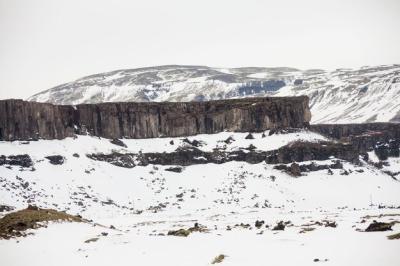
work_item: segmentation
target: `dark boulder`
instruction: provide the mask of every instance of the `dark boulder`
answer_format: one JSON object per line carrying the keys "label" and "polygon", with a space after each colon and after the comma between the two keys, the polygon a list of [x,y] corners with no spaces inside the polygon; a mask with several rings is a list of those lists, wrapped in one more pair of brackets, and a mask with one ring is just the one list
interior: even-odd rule
{"label": "dark boulder", "polygon": [[373,221],[365,230],[365,232],[369,232],[384,231],[391,231],[392,229],[393,223],[389,223]]}
{"label": "dark boulder", "polygon": [[47,156],[44,158],[48,159],[51,164],[56,165],[62,165],[64,162],[65,158],[63,156],[59,155],[53,155],[51,156]]}
{"label": "dark boulder", "polygon": [[168,167],[170,168],[166,168],[165,171],[176,172],[176,173],[180,173],[184,170],[183,169],[182,167]]}
{"label": "dark boulder", "polygon": [[250,133],[244,138],[247,139],[254,139],[254,136]]}
{"label": "dark boulder", "polygon": [[256,228],[261,228],[264,224],[265,222],[262,220],[256,220],[255,225]]}
{"label": "dark boulder", "polygon": [[272,229],[272,230],[277,231],[281,230],[279,231],[281,231],[285,229],[285,223],[282,221],[281,221],[276,224],[278,225],[275,225]]}
{"label": "dark boulder", "polygon": [[225,140],[223,141],[227,144],[230,144],[235,141],[232,136],[230,136]]}
{"label": "dark boulder", "polygon": [[202,143],[199,141],[195,139],[192,141],[191,141],[187,138],[182,139],[182,142],[185,143],[186,143],[192,146],[197,147],[202,146]]}
{"label": "dark boulder", "polygon": [[126,148],[127,148],[127,146],[124,142],[119,139],[113,138],[115,139],[110,140],[110,144],[111,142],[112,144]]}

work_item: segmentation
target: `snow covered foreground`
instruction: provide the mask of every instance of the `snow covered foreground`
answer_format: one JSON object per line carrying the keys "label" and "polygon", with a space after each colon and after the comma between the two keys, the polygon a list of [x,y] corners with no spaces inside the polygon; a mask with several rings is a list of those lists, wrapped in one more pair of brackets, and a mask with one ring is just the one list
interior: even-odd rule
{"label": "snow covered foreground", "polygon": [[[383,172],[388,169],[396,172],[400,167],[399,159],[390,159],[389,164],[380,170],[365,162],[358,166],[343,161],[343,169],[333,169],[330,176],[326,170],[305,173],[300,178],[295,178],[265,163],[253,164],[242,162],[231,162],[219,165],[209,164],[187,166],[179,173],[164,170],[171,166],[151,165],[126,168],[90,159],[84,155],[92,153],[129,152],[170,152],[186,144],[182,138],[170,138],[135,140],[123,140],[127,148],[111,144],[109,140],[81,135],[75,139],[34,141],[30,142],[0,142],[0,155],[28,154],[34,162],[33,169],[6,165],[0,166],[0,203],[22,209],[29,203],[37,206],[62,210],[91,219],[93,223],[50,223],[48,227],[32,231],[33,235],[9,240],[0,240],[0,265],[209,265],[216,256],[223,254],[227,256],[220,265],[313,265],[320,263],[327,265],[399,265],[400,240],[388,240],[385,236],[400,232],[400,223],[393,225],[393,232],[362,232],[373,220],[384,221],[400,221],[400,209],[391,207],[400,207],[400,183]],[[260,150],[274,150],[294,140],[318,141],[326,139],[318,134],[305,131],[267,136],[263,139],[260,134],[253,134],[254,139],[245,139],[246,133],[224,133],[188,137],[204,144],[198,148],[207,151],[225,145],[228,151],[247,147],[251,144]],[[188,237],[168,236],[168,231],[192,227],[195,222],[206,227],[208,232],[193,232]],[[45,157],[50,155],[62,155],[65,159],[62,165],[52,165]],[[283,231],[270,230],[280,221],[288,223]],[[230,144],[223,143],[230,135],[236,140]],[[258,229],[255,225],[256,219],[265,223]],[[334,221],[337,227],[326,226]],[[329,165],[330,161],[315,162]],[[372,152],[369,158],[376,160]]]}

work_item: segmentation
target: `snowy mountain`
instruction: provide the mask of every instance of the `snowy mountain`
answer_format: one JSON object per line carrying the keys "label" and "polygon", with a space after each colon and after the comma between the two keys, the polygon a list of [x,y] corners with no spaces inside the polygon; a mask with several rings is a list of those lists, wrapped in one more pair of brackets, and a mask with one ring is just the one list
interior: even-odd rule
{"label": "snowy mountain", "polygon": [[258,67],[236,68],[214,68],[203,66],[187,66],[172,65],[165,66],[120,70],[88,76],[50,89],[32,96],[29,101],[48,102],[56,104],[72,104],[127,101],[202,101],[219,99],[261,96],[280,96],[309,95],[312,114],[312,123],[350,123],[373,122],[400,122],[400,65],[365,67],[358,69],[338,69],[334,71],[314,70],[300,70],[292,68],[266,68]]}

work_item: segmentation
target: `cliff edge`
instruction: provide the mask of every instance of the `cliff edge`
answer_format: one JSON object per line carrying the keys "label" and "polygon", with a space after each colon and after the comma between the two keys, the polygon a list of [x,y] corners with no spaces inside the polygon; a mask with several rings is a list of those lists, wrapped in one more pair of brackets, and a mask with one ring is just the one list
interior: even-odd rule
{"label": "cliff edge", "polygon": [[139,138],[172,137],[200,134],[209,134],[224,131],[247,132],[257,132],[269,129],[290,128],[299,128],[308,126],[311,116],[308,97],[302,96],[298,97],[270,97],[222,100],[203,102],[130,102],[70,105],[57,105],[19,100],[0,100],[0,140],[8,140],[61,139],[79,134],[88,134],[108,138]]}

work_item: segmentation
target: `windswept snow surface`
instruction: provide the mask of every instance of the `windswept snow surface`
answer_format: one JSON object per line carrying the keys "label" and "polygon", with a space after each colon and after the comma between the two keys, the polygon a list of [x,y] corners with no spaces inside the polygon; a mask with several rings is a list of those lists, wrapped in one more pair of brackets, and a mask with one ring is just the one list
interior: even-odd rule
{"label": "windswept snow surface", "polygon": [[[315,258],[325,265],[399,265],[400,240],[388,240],[386,236],[400,231],[400,224],[395,224],[392,232],[361,233],[372,220],[387,221],[400,221],[400,209],[381,208],[377,206],[400,206],[400,183],[384,172],[386,168],[378,169],[364,162],[359,166],[342,161],[344,169],[333,169],[330,176],[326,170],[309,172],[300,177],[295,178],[264,163],[254,164],[235,162],[186,166],[181,173],[166,171],[170,166],[153,165],[125,168],[87,158],[86,154],[101,152],[170,152],[187,144],[180,138],[123,140],[127,148],[114,145],[107,139],[85,136],[60,140],[43,140],[27,142],[0,142],[0,155],[29,154],[34,163],[33,168],[22,168],[18,166],[0,166],[0,203],[21,209],[26,207],[28,203],[81,215],[85,218],[92,219],[94,223],[50,223],[48,227],[32,231],[33,235],[9,240],[0,240],[0,261],[2,265],[210,265],[214,257],[223,254],[227,256],[220,265],[315,265]],[[195,139],[201,142],[199,149],[206,151],[225,145],[227,150],[245,148],[252,144],[259,150],[274,150],[296,140],[312,141],[327,140],[319,135],[305,130],[293,133],[269,135],[253,134],[254,139],[245,139],[247,133],[224,133],[187,137],[191,141]],[[192,227],[196,222],[208,228],[209,232],[194,232],[187,237],[167,236],[168,231]],[[49,155],[61,155],[66,159],[62,165],[53,165],[44,157]],[[278,221],[290,221],[284,231],[271,231]],[[337,228],[323,226],[325,220],[337,222]],[[259,229],[254,227],[255,220],[264,220],[265,224]],[[387,167],[398,167],[399,160],[392,159]],[[231,136],[235,141],[230,144],[222,142]],[[305,228],[315,228],[312,232],[298,233]],[[332,160],[314,162],[318,164],[330,164]],[[251,230],[235,224],[250,224]],[[90,238],[99,238],[96,242],[84,243]],[[323,225],[314,225],[318,220]]]}
{"label": "windswept snow surface", "polygon": [[120,70],[88,76],[50,89],[32,96],[27,100],[42,102],[48,102],[58,104],[70,104],[135,101],[203,101],[221,99],[261,96],[288,96],[307,95],[310,99],[310,104],[312,115],[311,123],[350,123],[373,122],[400,122],[400,65],[390,65],[363,67],[359,69],[338,69],[333,71],[315,70],[301,70],[283,67],[273,68],[252,67],[236,68],[214,68],[203,66],[187,66],[171,65],[145,68]]}

